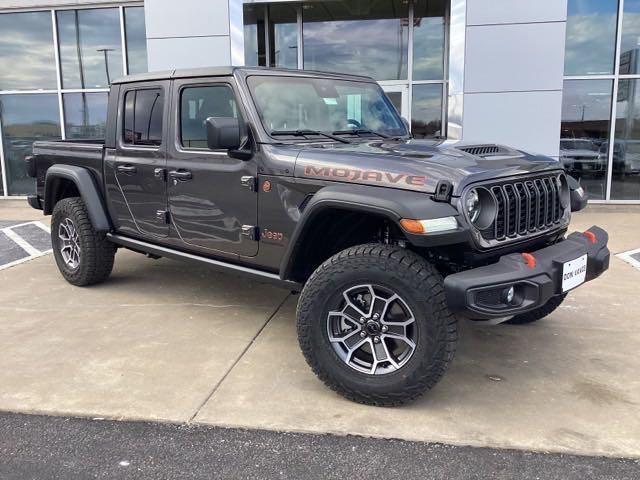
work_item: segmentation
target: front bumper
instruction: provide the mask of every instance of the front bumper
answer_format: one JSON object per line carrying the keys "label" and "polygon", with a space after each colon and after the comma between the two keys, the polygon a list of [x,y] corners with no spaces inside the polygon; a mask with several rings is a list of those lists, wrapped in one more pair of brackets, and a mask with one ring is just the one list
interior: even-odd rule
{"label": "front bumper", "polygon": [[[608,233],[602,229],[593,225],[586,233],[573,233],[564,240],[554,245],[530,253],[535,260],[535,265],[527,262],[522,254],[513,254],[502,256],[497,263],[450,275],[445,278],[444,284],[447,301],[450,310],[460,315],[476,319],[487,319],[511,316],[541,307],[553,296],[563,294],[562,287],[563,264],[587,254],[587,266],[585,282],[592,280],[602,274],[609,266],[610,253],[607,247]],[[505,293],[512,285],[514,289],[513,301],[507,302]]]}

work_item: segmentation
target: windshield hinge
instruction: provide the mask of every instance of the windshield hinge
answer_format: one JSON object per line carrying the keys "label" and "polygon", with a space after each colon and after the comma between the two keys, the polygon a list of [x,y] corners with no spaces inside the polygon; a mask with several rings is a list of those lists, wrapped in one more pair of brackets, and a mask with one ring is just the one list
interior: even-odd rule
{"label": "windshield hinge", "polygon": [[452,183],[448,180],[440,180],[437,184],[435,192],[433,196],[433,200],[440,202],[449,202],[451,198],[453,189]]}
{"label": "windshield hinge", "polygon": [[242,186],[249,188],[251,191],[256,192],[257,190],[258,184],[258,180],[256,177],[252,176],[242,176],[241,178],[241,182]]}

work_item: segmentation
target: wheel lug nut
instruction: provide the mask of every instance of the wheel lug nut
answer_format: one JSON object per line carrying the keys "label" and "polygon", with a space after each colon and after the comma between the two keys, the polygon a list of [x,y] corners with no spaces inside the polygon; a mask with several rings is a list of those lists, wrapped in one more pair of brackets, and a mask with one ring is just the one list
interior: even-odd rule
{"label": "wheel lug nut", "polygon": [[366,332],[362,331],[360,334],[360,335],[362,338],[366,337]]}
{"label": "wheel lug nut", "polygon": [[364,317],[360,317],[359,321],[362,325],[363,324],[365,323],[365,319]]}
{"label": "wheel lug nut", "polygon": [[373,319],[376,320],[380,319],[379,318],[379,314],[377,313],[376,313],[373,315]]}
{"label": "wheel lug nut", "polygon": [[376,336],[375,338],[374,336],[374,342],[376,343],[380,343],[381,339],[380,341],[380,337]]}
{"label": "wheel lug nut", "polygon": [[388,330],[388,326],[384,325],[383,325],[381,329],[383,333],[384,332],[387,332]]}

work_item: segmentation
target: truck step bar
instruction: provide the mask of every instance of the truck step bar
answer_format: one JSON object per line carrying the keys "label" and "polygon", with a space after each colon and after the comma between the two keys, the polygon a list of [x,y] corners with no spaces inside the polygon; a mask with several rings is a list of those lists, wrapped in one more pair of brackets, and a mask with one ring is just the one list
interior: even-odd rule
{"label": "truck step bar", "polygon": [[302,285],[296,282],[281,279],[279,275],[272,273],[262,271],[248,267],[225,262],[153,244],[121,235],[111,233],[107,233],[107,239],[116,244],[134,251],[140,252],[160,257],[165,257],[211,267],[216,270],[229,272],[230,271],[239,274],[254,277],[256,280],[272,284],[298,292],[302,289]]}

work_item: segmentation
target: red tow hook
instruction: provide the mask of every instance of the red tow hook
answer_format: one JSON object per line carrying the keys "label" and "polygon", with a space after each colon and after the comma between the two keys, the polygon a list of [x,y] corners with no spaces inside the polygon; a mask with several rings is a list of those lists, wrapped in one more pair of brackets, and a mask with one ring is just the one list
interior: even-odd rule
{"label": "red tow hook", "polygon": [[535,268],[536,264],[536,260],[535,258],[532,254],[528,253],[523,253],[521,254],[526,264],[529,268]]}
{"label": "red tow hook", "polygon": [[584,232],[583,231],[583,235],[588,238],[589,241],[593,244],[595,244],[597,241],[596,237],[594,233],[588,230]]}

